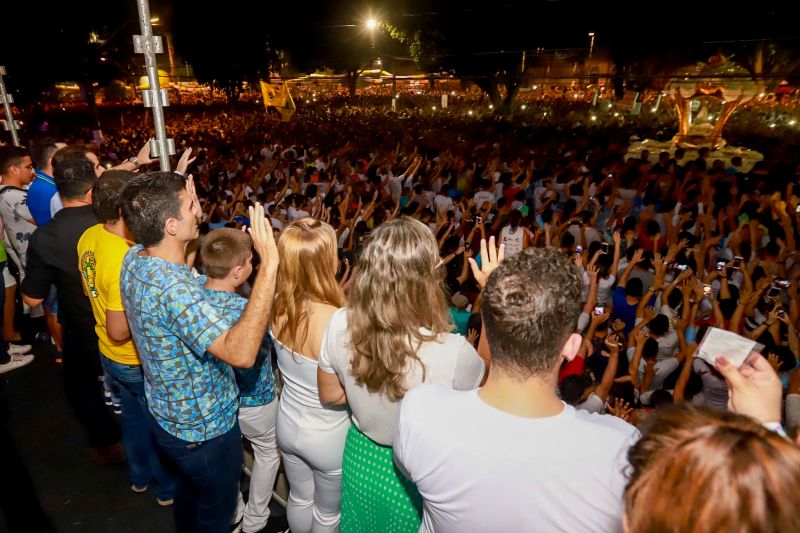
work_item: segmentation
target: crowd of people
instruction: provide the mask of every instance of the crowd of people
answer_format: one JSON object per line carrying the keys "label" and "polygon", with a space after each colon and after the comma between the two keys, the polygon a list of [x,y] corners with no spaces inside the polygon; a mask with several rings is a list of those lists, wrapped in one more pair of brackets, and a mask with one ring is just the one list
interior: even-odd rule
{"label": "crowd of people", "polygon": [[[84,428],[97,465],[127,460],[131,492],[154,491],[159,505],[173,505],[178,532],[260,531],[268,525],[273,484],[282,466],[289,484],[287,519],[293,532],[536,531],[793,530],[800,527],[798,420],[800,416],[799,263],[795,252],[800,223],[800,167],[790,152],[775,152],[746,173],[735,158],[729,164],[679,150],[626,159],[628,132],[602,137],[573,128],[558,137],[514,124],[429,115],[387,117],[383,110],[357,106],[306,112],[287,123],[262,114],[193,112],[168,123],[179,150],[175,172],[155,171],[146,125],[130,121],[104,133],[105,145],[88,145],[80,133],[33,140],[32,149],[0,146],[0,210],[11,271],[6,278],[8,356],[0,349],[0,372],[25,366],[33,357],[14,328],[13,312],[46,315],[50,333],[61,354],[67,399]],[[242,495],[243,439],[249,441],[254,457],[246,503]],[[104,389],[119,402],[121,418],[104,404]],[[14,530],[14,505],[3,509]]]}

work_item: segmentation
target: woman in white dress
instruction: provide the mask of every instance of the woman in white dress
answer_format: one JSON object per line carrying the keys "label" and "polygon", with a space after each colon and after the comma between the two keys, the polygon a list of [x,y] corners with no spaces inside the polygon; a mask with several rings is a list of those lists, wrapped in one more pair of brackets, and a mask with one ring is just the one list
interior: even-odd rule
{"label": "woman in white dress", "polygon": [[280,260],[271,329],[283,382],[277,421],[277,438],[290,488],[287,510],[287,517],[293,533],[338,532],[341,499],[342,454],[349,425],[349,411],[345,407],[327,408],[320,404],[317,382],[318,360],[326,329],[333,313],[344,304],[344,295],[335,278],[338,266],[336,234],[332,227],[316,219],[302,218],[291,223],[284,229],[278,242]]}

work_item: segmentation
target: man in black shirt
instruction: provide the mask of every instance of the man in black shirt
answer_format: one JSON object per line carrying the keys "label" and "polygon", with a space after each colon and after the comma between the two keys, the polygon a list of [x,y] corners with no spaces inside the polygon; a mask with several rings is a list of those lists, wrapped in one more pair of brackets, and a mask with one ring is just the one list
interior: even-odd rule
{"label": "man in black shirt", "polygon": [[102,387],[98,378],[102,375],[94,319],[88,298],[84,293],[78,266],[77,243],[84,231],[97,223],[92,206],[92,191],[96,178],[92,163],[86,157],[73,155],[66,152],[59,157],[60,151],[53,156],[54,179],[64,206],[49,223],[37,229],[30,237],[26,275],[21,288],[24,301],[29,305],[36,306],[47,297],[51,284],[56,286],[58,296],[59,320],[63,327],[63,375],[68,402],[87,433],[90,445],[94,450],[96,464],[105,464],[124,460],[119,428],[106,407],[102,395]]}

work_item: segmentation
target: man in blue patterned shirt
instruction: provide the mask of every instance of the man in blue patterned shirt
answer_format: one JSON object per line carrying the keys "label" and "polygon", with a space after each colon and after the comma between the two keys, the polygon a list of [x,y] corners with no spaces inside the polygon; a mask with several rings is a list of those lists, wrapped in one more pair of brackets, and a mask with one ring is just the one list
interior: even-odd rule
{"label": "man in blue patterned shirt", "polygon": [[122,297],[132,335],[141,360],[149,409],[157,423],[154,432],[158,446],[177,468],[174,512],[177,532],[228,533],[236,507],[238,486],[242,465],[241,434],[237,423],[238,392],[232,367],[253,367],[270,317],[278,261],[277,248],[261,205],[250,208],[251,232],[254,247],[263,262],[254,282],[251,298],[240,317],[224,315],[207,300],[203,289],[186,264],[186,246],[198,237],[198,217],[200,209],[192,181],[177,173],[153,172],[133,178],[123,193],[123,219],[138,244],[130,249],[123,261],[120,283]]}
{"label": "man in blue patterned shirt", "polygon": [[[278,402],[275,401],[274,380],[271,364],[271,350],[272,344],[269,334],[265,336],[255,364],[251,369],[235,369],[239,393],[239,423],[242,434],[252,443],[254,459],[250,482],[249,498],[246,507],[240,495],[235,524],[241,522],[242,533],[254,533],[264,529],[270,516],[269,504],[280,463],[275,432]],[[246,233],[230,228],[218,228],[205,237],[200,254],[207,279],[205,283],[207,300],[223,314],[227,316],[238,317],[246,307],[248,300],[237,294],[236,289],[246,282],[252,273],[252,240]]]}

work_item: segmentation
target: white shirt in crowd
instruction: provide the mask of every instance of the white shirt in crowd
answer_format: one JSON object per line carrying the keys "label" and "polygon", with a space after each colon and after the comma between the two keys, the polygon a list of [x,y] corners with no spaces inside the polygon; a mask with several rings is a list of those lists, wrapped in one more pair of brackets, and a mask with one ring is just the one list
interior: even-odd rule
{"label": "white shirt in crowd", "polygon": [[522,227],[518,227],[512,230],[511,226],[504,226],[501,231],[500,236],[500,243],[505,245],[505,257],[510,257],[517,253],[521,252],[523,248],[523,232],[525,231]]}
{"label": "white shirt in crowd", "polygon": [[523,418],[503,412],[483,402],[476,391],[455,391],[439,385],[421,385],[410,391],[402,404],[394,447],[396,462],[416,485],[425,502],[421,533],[517,532],[596,532],[621,531],[628,448],[640,436],[636,428],[613,416],[591,414],[566,405],[559,415],[546,418]]}
{"label": "white shirt in crowd", "polygon": [[489,191],[484,191],[482,190],[475,193],[473,197],[475,204],[476,208],[480,210],[485,202],[489,201],[492,206],[494,206],[496,202],[496,199],[493,193]]}

